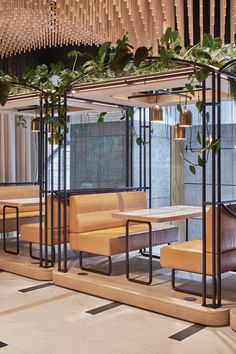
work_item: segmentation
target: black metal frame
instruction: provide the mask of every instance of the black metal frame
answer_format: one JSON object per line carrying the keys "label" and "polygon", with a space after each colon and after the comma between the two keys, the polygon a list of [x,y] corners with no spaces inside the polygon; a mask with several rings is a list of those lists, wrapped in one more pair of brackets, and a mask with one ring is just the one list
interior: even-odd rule
{"label": "black metal frame", "polygon": [[[108,271],[101,271],[97,269],[91,267],[87,268],[88,267],[83,266],[83,253],[86,253],[84,252],[80,251],[79,255],[80,267],[83,270],[95,273],[104,275],[108,275],[108,276],[112,274],[112,261],[111,256],[107,256],[108,260]],[[85,252],[87,253],[89,252]],[[98,256],[100,256],[99,254]]]}
{"label": "black metal frame", "polygon": [[[132,219],[128,219],[126,222],[126,239],[125,237],[126,243],[126,277],[129,281],[145,285],[150,285],[152,282],[152,275],[153,277],[152,270],[152,257],[153,259],[152,252],[152,224],[151,222],[138,220]],[[129,224],[131,223],[136,223],[147,224],[149,229],[148,231],[149,247],[149,279],[148,281],[144,281],[133,278],[130,277],[130,271],[129,252]]]}
{"label": "black metal frame", "polygon": [[[211,307],[215,308],[221,306],[221,203],[221,150],[219,150],[217,155],[214,147],[212,153],[212,227],[213,255],[212,300]],[[202,139],[203,159],[205,158],[206,118],[206,106],[211,107],[212,113],[212,133],[213,145],[217,139],[221,139],[221,73],[236,80],[236,75],[226,71],[231,65],[235,64],[236,59],[232,60],[220,69],[212,66],[208,66],[185,60],[179,59],[173,59],[174,62],[182,67],[187,67],[207,68],[210,72],[212,83],[212,97],[211,102],[206,102],[206,81],[202,82],[203,119],[202,124]],[[64,138],[62,143],[59,147],[59,163],[58,186],[58,226],[58,271],[67,272],[67,228],[64,227],[63,234],[63,240],[61,232],[61,208],[64,207],[63,216],[64,226],[67,225],[67,217],[66,213],[68,194],[66,187],[66,128],[62,131]],[[46,267],[54,265],[54,262],[48,260],[48,255],[46,251],[45,255],[45,259],[42,258],[42,249],[43,209],[42,205],[43,197],[45,198],[45,209],[47,209],[47,198],[48,194],[55,195],[52,184],[48,191],[47,182],[47,148],[48,129],[43,119],[44,103],[44,98],[40,97],[40,104],[41,129],[40,138],[40,160],[39,166],[40,202],[40,266]],[[151,207],[151,173],[149,173],[149,186],[147,186],[147,152],[149,157],[149,171],[151,171],[151,123],[146,124],[146,114],[145,109],[139,107],[139,135],[143,140],[145,144],[140,144],[139,151],[139,160],[140,170],[139,187],[149,192],[149,207]],[[207,307],[206,300],[206,197],[206,166],[202,166],[202,200],[203,220],[202,227],[203,249],[202,266],[203,270],[202,275],[202,305]],[[126,183],[127,187],[132,187],[133,183],[132,169],[133,145],[133,139],[129,139],[132,126],[127,117],[126,126]],[[63,97],[59,97],[60,104],[66,108],[67,92]],[[139,82],[140,78],[131,78],[129,77],[124,79],[133,82]],[[219,231],[216,238],[216,205],[218,209],[217,227]],[[147,129],[149,129],[149,150],[146,145]],[[177,77],[184,73],[176,71],[172,76]],[[161,77],[170,77],[172,73],[163,73]],[[47,225],[47,216],[43,224]],[[61,206],[61,197],[62,195],[63,201]],[[217,244],[219,252],[216,253]],[[76,87],[76,81],[72,85]],[[45,233],[45,239],[47,242],[47,236]],[[107,84],[100,83],[99,86]],[[152,253],[149,258],[152,259]],[[63,176],[60,175],[62,170]],[[61,156],[63,160],[61,163]]]}
{"label": "black metal frame", "polygon": [[[10,254],[17,255],[18,255],[20,250],[19,235],[19,208],[16,206],[4,205],[3,208],[3,248],[5,252]],[[8,208],[17,210],[16,211],[16,230],[17,234],[16,239],[16,251],[12,251],[8,249],[7,250],[6,232],[6,209]]]}

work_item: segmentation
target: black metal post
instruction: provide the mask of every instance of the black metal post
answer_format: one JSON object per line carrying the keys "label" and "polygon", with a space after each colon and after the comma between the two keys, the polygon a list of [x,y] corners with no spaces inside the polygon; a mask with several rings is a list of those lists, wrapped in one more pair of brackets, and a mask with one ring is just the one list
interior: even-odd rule
{"label": "black metal post", "polygon": [[[213,147],[212,152],[212,306],[215,307],[216,305],[216,160],[215,147]],[[216,96],[216,91],[215,72],[212,71],[212,141],[214,145],[216,138],[216,99],[215,94]]]}
{"label": "black metal post", "polygon": [[63,145],[64,150],[63,159],[63,188],[63,216],[63,220],[64,248],[64,253],[63,251],[64,257],[64,263],[63,272],[67,272],[67,169],[67,119],[67,92],[65,92],[64,95],[64,103],[63,101],[64,107],[64,118],[66,122],[65,123],[63,130],[64,134]]}
{"label": "black metal post", "polygon": [[[221,307],[221,146],[218,151],[217,160],[217,180],[218,184],[217,197],[218,206],[217,225],[217,256],[218,254],[217,261],[217,294],[218,300],[217,305]],[[219,139],[221,145],[221,75],[217,73],[217,139]]]}
{"label": "black metal post", "polygon": [[144,182],[144,186],[146,192],[146,172],[147,163],[146,144],[146,110],[147,109],[143,108],[143,170]]}
{"label": "black metal post", "polygon": [[130,162],[130,157],[129,140],[129,116],[127,110],[126,111],[126,186],[128,187],[130,183],[129,184],[130,176],[129,172]]}
{"label": "black metal post", "polygon": [[[204,163],[202,169],[202,240],[203,244],[202,259],[202,305],[206,307],[206,204],[205,206],[206,198],[206,164]],[[206,83],[207,82],[203,81],[202,86],[202,100],[203,104],[202,121],[202,147],[203,151],[202,156],[204,162],[206,160],[205,144],[206,138]]]}
{"label": "black metal post", "polygon": [[[61,263],[62,259],[61,254],[61,240],[62,242],[61,235],[61,200],[60,196],[61,188],[61,141],[59,141],[58,150],[58,192],[57,196],[58,210],[58,226],[57,224],[58,232],[58,271],[61,271],[62,267]],[[58,94],[58,112],[62,111],[61,110],[61,98]],[[61,129],[59,127],[59,133],[61,133]]]}
{"label": "black metal post", "polygon": [[39,239],[40,245],[39,249],[40,267],[44,266],[43,265],[43,204],[44,176],[44,131],[43,110],[43,98],[41,94],[40,99],[40,123],[39,144],[39,151],[38,172],[38,177],[40,193],[40,209],[39,228],[40,226]]}
{"label": "black metal post", "polygon": [[148,128],[149,134],[149,208],[153,207],[152,206],[152,127],[150,118],[150,114],[149,116],[149,124]]}
{"label": "black metal post", "polygon": [[[50,194],[51,200],[51,216],[50,214],[51,220],[51,265],[53,268],[55,259],[55,257],[53,257],[53,252],[55,251],[54,240],[54,172],[53,157],[54,147],[53,130],[54,128],[52,124],[51,126],[51,169],[51,190]],[[51,116],[54,117],[54,109],[52,104],[51,111]]]}
{"label": "black metal post", "polygon": [[[139,147],[139,182],[140,188],[141,190],[143,185],[142,170],[142,144],[140,144]],[[139,108],[139,135],[141,141],[142,139],[142,108]]]}

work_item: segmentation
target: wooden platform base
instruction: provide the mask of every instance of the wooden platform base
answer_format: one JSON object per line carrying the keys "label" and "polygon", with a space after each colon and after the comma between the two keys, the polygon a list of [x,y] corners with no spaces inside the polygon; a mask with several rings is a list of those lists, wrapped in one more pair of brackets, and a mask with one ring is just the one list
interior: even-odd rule
{"label": "wooden platform base", "polygon": [[[228,273],[224,276],[222,281],[224,290],[224,304],[219,310],[201,306],[201,297],[193,296],[172,290],[170,280],[170,271],[164,269],[160,269],[158,260],[154,262],[155,274],[154,280],[152,286],[141,285],[127,281],[124,270],[124,260],[118,260],[114,265],[113,276],[106,276],[84,271],[79,268],[77,261],[72,264],[68,273],[62,273],[57,271],[53,271],[53,282],[57,285],[81,292],[90,294],[144,309],[196,323],[211,326],[223,326],[229,324],[229,312],[231,307],[236,306],[236,297],[233,288],[236,283],[236,275]],[[201,287],[200,276],[197,280],[192,274],[186,278],[187,273],[177,272],[177,278],[180,280],[178,285],[188,286],[199,290]],[[134,270],[133,276],[139,276],[138,274],[147,267],[147,259],[141,256],[137,256],[132,262]],[[103,269],[105,266],[104,261],[99,262]],[[140,278],[144,280],[145,276]]]}
{"label": "wooden platform base", "polygon": [[9,254],[4,252],[1,246],[0,253],[0,269],[8,272],[27,277],[37,280],[46,281],[52,280],[52,273],[54,268],[43,268],[39,267],[39,261],[32,259],[29,255],[28,247],[26,248],[21,246],[21,250],[19,255],[15,255]]}

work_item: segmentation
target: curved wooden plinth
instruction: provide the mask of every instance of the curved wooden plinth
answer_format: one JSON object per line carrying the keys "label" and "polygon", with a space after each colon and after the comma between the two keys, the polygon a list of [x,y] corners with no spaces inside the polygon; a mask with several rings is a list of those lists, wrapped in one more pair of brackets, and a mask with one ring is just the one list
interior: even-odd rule
{"label": "curved wooden plinth", "polygon": [[62,273],[57,271],[53,271],[53,281],[55,285],[64,287],[81,292],[120,302],[126,304],[155,312],[165,315],[209,326],[223,326],[229,324],[229,307],[225,306],[218,309],[214,309],[201,306],[201,298],[196,297],[194,302],[186,301],[186,297],[190,298],[188,294],[180,293],[171,289],[169,274],[167,279],[163,274],[159,277],[155,277],[153,284],[149,286],[128,282],[124,274],[115,276],[105,276],[87,272],[87,274],[78,268],[73,268],[67,273]]}
{"label": "curved wooden plinth", "polygon": [[0,269],[1,269],[8,272],[27,277],[37,280],[45,281],[52,280],[52,273],[54,268],[45,268],[39,267],[39,262],[30,258],[30,257],[25,255],[23,251],[21,256],[21,254],[17,255],[11,255],[6,253],[1,250],[0,253]]}

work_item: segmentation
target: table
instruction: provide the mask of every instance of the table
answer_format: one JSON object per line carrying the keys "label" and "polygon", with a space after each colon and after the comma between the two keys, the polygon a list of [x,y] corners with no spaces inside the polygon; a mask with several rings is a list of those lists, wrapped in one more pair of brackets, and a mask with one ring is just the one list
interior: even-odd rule
{"label": "table", "polygon": [[[33,198],[12,199],[8,199],[0,200],[0,205],[4,206],[3,207],[3,248],[6,253],[14,254],[15,255],[19,254],[19,208],[22,207],[32,207],[39,206],[40,202],[40,198],[39,197],[35,197]],[[16,211],[16,230],[17,234],[16,243],[16,251],[12,251],[7,249],[6,240],[6,209],[8,208],[15,209]]]}
{"label": "table", "polygon": [[[128,280],[134,282],[149,285],[152,283],[152,222],[163,222],[179,220],[186,219],[186,232],[187,236],[186,239],[188,239],[188,219],[192,217],[197,217],[202,216],[202,207],[191,206],[183,205],[176,205],[167,207],[135,210],[113,213],[113,218],[119,218],[123,219],[126,223],[126,276]],[[129,224],[133,222],[137,222],[147,224],[149,228],[149,278],[148,282],[135,279],[130,277],[129,272]]]}

